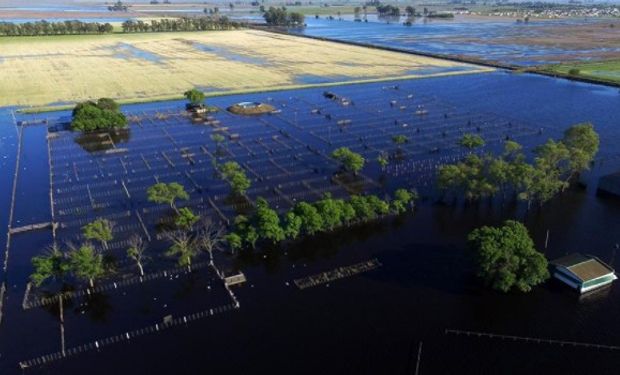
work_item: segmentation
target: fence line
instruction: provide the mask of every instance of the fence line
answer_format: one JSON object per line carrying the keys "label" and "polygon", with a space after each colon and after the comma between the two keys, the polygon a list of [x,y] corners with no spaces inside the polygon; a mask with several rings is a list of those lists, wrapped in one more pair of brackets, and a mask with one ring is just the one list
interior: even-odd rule
{"label": "fence line", "polygon": [[445,329],[445,334],[472,336],[506,340],[519,341],[530,343],[543,343],[564,346],[587,347],[592,348],[614,350],[620,350],[620,346],[609,345],[579,342],[564,340],[539,338],[520,336],[497,334],[482,332],[453,329]]}
{"label": "fence line", "polygon": [[64,351],[55,352],[47,354],[34,358],[19,362],[19,366],[22,370],[33,367],[38,366],[92,350],[98,350],[104,347],[123,342],[129,341],[134,338],[148,334],[155,333],[172,327],[192,322],[229,311],[232,311],[239,308],[237,304],[231,303],[176,318],[172,318],[171,316],[165,317],[162,323],[158,323],[134,330],[125,332],[125,333],[96,340],[75,347],[69,348]]}
{"label": "fence line", "polygon": [[343,267],[339,267],[333,270],[310,276],[294,280],[294,282],[299,289],[304,289],[316,286],[340,279],[348,277],[380,267],[382,264],[375,258],[370,260],[352,265]]}

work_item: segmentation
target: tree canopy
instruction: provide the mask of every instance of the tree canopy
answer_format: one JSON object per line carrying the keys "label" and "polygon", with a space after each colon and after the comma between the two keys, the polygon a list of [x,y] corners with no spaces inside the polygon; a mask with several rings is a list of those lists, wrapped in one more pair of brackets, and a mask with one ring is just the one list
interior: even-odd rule
{"label": "tree canopy", "polygon": [[72,113],[73,117],[71,124],[72,129],[76,130],[85,131],[108,130],[116,128],[122,128],[127,126],[127,117],[120,111],[120,107],[112,99],[102,98],[96,102],[88,101],[77,104]]}
{"label": "tree canopy", "polygon": [[67,258],[64,253],[60,251],[57,247],[53,247],[44,255],[33,257],[31,261],[34,268],[34,271],[30,277],[35,286],[40,286],[47,280],[51,279],[62,280],[70,271],[70,266]]}
{"label": "tree canopy", "polygon": [[352,172],[356,174],[364,167],[365,161],[363,156],[350,150],[349,148],[345,147],[340,147],[332,152],[331,156],[332,158],[341,162],[343,167],[347,170]]}
{"label": "tree canopy", "polygon": [[70,263],[73,274],[80,279],[88,280],[91,287],[94,287],[94,280],[101,277],[105,274],[105,270],[103,262],[103,256],[96,251],[94,247],[88,244],[85,244],[70,253]]}
{"label": "tree canopy", "polygon": [[83,226],[82,229],[83,235],[86,240],[95,240],[100,242],[107,249],[107,243],[113,239],[113,223],[106,219],[99,218],[94,221]]}
{"label": "tree canopy", "polygon": [[178,199],[182,199],[185,200],[189,199],[189,194],[187,193],[182,185],[176,182],[170,183],[158,183],[148,188],[147,192],[148,200],[152,202],[160,204],[163,203],[169,204],[177,213],[179,212],[176,207],[174,202]]}
{"label": "tree canopy", "polygon": [[484,140],[480,135],[468,133],[463,135],[461,139],[459,141],[459,145],[469,149],[473,149],[481,147],[485,145],[485,141]]}
{"label": "tree canopy", "polygon": [[184,93],[185,98],[193,105],[202,105],[205,99],[205,94],[201,91],[195,88],[192,88],[192,89],[185,92]]}
{"label": "tree canopy", "polygon": [[271,26],[304,26],[304,15],[300,13],[294,12],[288,12],[285,7],[277,8],[279,7],[270,7],[263,15],[264,18],[267,24]]}
{"label": "tree canopy", "polygon": [[251,185],[251,181],[247,177],[244,171],[238,163],[233,161],[229,161],[219,166],[218,168],[224,180],[228,182],[232,189],[234,193],[239,194],[244,194],[249,189]]}
{"label": "tree canopy", "polygon": [[500,227],[492,227],[486,226],[476,229],[469,234],[468,239],[471,248],[475,251],[478,265],[478,275],[489,285],[494,289],[506,292],[515,289],[524,292],[530,291],[532,287],[545,281],[549,276],[546,257],[535,249],[534,244],[525,226],[517,221],[508,220]]}

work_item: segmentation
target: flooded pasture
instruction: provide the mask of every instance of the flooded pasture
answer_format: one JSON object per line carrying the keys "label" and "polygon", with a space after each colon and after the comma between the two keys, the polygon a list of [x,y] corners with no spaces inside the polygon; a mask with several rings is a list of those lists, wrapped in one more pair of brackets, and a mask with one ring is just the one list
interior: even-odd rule
{"label": "flooded pasture", "polygon": [[[239,373],[412,373],[420,347],[420,374],[479,373],[583,372],[616,373],[620,362],[617,350],[457,335],[451,329],[620,346],[618,285],[583,299],[553,280],[526,294],[497,294],[479,284],[463,239],[472,228],[516,217],[524,220],[540,250],[549,229],[549,259],[577,250],[591,253],[617,267],[615,246],[620,240],[620,200],[595,195],[598,176],[620,170],[619,90],[500,70],[494,73],[333,87],[328,89],[351,104],[326,98],[322,88],[212,98],[207,102],[222,109],[241,101],[269,102],[279,113],[244,118],[221,111],[198,123],[184,113],[181,101],[125,106],[130,122],[129,130],[112,134],[83,136],[63,129],[69,112],[13,116],[10,108],[2,112],[0,135],[2,175],[12,176],[17,165],[17,179],[1,179],[0,188],[0,228],[14,228],[53,221],[61,224],[53,231],[48,229],[10,235],[3,314],[0,330],[0,373],[20,373],[17,363],[60,351],[56,300],[35,289],[26,291],[31,257],[42,252],[55,235],[59,243],[79,241],[80,227],[99,216],[115,221],[115,240],[109,244],[108,254],[116,257],[115,274],[101,281],[95,293],[88,294],[82,284],[76,284],[66,305],[65,330],[69,358],[27,368],[26,373],[77,373],[87,365],[91,373],[136,372],[194,373],[208,371]],[[338,198],[359,192],[389,194],[399,186],[417,187],[423,197],[415,213],[239,255],[216,253],[216,265],[228,275],[241,269],[249,281],[230,294],[203,257],[190,273],[165,255],[160,230],[171,214],[169,207],[148,202],[145,189],[157,182],[182,182],[191,198],[179,204],[216,220],[229,221],[260,195],[281,213],[300,200],[314,201],[327,192]],[[477,132],[487,141],[484,152],[497,152],[506,138],[522,143],[527,151],[550,138],[558,138],[569,125],[590,120],[601,135],[601,148],[593,170],[582,177],[583,187],[575,187],[542,208],[528,211],[519,203],[441,204],[434,185],[436,167],[466,155],[457,142],[464,133]],[[215,173],[213,162],[235,160],[253,180],[245,200],[230,199],[229,188]],[[353,276],[301,290],[295,286],[294,280],[377,258],[381,266]],[[342,145],[362,154],[368,163],[356,179],[344,181],[334,177],[340,167],[327,155]],[[135,232],[152,239],[146,279],[141,281],[124,255],[130,236]],[[384,171],[374,160],[383,152],[394,158]],[[411,140],[399,149],[391,139],[404,134]],[[218,132],[229,140],[217,145],[210,136]],[[175,320],[168,328],[160,329],[166,315]]]}
{"label": "flooded pasture", "polygon": [[483,19],[472,20],[462,16],[456,16],[454,20],[437,20],[425,21],[417,19],[410,28],[403,25],[404,19],[389,24],[369,17],[369,23],[346,20],[329,20],[325,18],[316,19],[312,17],[306,17],[307,27],[302,29],[291,29],[290,32],[319,37],[404,49],[410,51],[479,59],[485,61],[524,67],[568,61],[586,61],[598,58],[617,56],[620,51],[620,33],[617,27],[609,27],[610,23],[619,26],[615,20],[573,19],[534,21],[527,23],[517,23],[513,20]]}

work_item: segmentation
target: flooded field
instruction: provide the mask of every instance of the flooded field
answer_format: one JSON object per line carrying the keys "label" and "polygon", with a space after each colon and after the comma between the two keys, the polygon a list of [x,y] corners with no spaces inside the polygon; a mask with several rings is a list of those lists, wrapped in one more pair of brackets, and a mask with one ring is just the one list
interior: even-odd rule
{"label": "flooded field", "polygon": [[472,20],[464,17],[457,17],[453,20],[435,20],[427,22],[418,20],[410,27],[403,26],[401,22],[392,23],[339,21],[306,17],[307,28],[290,30],[305,34],[333,39],[366,43],[428,53],[460,56],[524,67],[568,61],[586,61],[614,57],[620,53],[620,24],[617,20],[584,19],[573,19],[534,21],[527,23],[517,23],[513,20],[483,19]]}
{"label": "flooded field", "polygon": [[[102,137],[84,136],[62,130],[69,113],[16,116],[6,108],[0,120],[1,167],[11,176],[19,158],[17,180],[0,180],[0,228],[13,228],[55,220],[59,228],[11,235],[5,274],[6,288],[0,332],[1,374],[20,373],[17,363],[60,351],[56,304],[35,289],[26,291],[31,257],[42,252],[55,235],[60,242],[77,240],[82,225],[98,216],[116,222],[116,239],[109,244],[109,254],[117,256],[117,273],[99,283],[100,287],[91,296],[79,285],[67,301],[65,330],[69,358],[40,366],[33,361],[24,373],[75,374],[88,365],[91,373],[162,371],[187,374],[208,371],[243,373],[412,373],[422,341],[420,373],[497,373],[511,367],[511,373],[593,371],[602,374],[616,374],[620,362],[617,350],[460,336],[445,330],[467,330],[618,346],[618,288],[614,286],[583,300],[552,280],[529,294],[500,295],[483,288],[475,278],[463,238],[474,227],[516,217],[524,219],[540,249],[548,229],[552,234],[546,254],[551,259],[575,250],[591,253],[617,266],[614,247],[620,240],[620,201],[595,195],[597,176],[620,169],[619,91],[614,89],[530,75],[497,73],[339,86],[328,89],[351,102],[348,106],[324,97],[322,88],[212,98],[208,103],[223,108],[243,100],[271,103],[280,113],[255,117],[240,117],[221,111],[198,123],[185,115],[181,101],[123,107],[132,122],[128,131]],[[216,265],[228,275],[242,269],[249,281],[231,294],[202,257],[191,274],[164,255],[158,227],[171,209],[147,202],[145,189],[158,181],[183,183],[191,198],[182,204],[216,220],[228,221],[261,195],[281,212],[300,200],[316,200],[326,191],[338,198],[357,191],[389,194],[398,186],[416,187],[424,198],[415,214],[239,256],[216,253]],[[466,153],[456,144],[464,132],[478,132],[487,142],[484,152],[495,152],[506,138],[517,140],[529,150],[573,124],[590,120],[601,135],[601,147],[594,169],[582,178],[586,188],[574,188],[541,209],[528,212],[519,204],[444,205],[435,203],[435,169],[440,164],[458,159]],[[214,175],[213,158],[220,162],[233,160],[241,164],[253,181],[245,202],[230,199],[228,186]],[[362,154],[369,161],[356,180],[344,182],[332,178],[339,167],[326,155],[342,145]],[[152,239],[151,260],[146,266],[148,278],[141,282],[135,276],[135,269],[123,256],[130,235],[137,232]],[[300,291],[293,281],[372,260],[382,266]],[[374,160],[382,152],[402,155],[383,171]],[[391,137],[405,133],[411,141],[398,150]],[[209,137],[218,132],[229,139],[219,146]],[[170,315],[175,321],[163,329],[162,317]],[[131,360],[145,355],[149,361]]]}

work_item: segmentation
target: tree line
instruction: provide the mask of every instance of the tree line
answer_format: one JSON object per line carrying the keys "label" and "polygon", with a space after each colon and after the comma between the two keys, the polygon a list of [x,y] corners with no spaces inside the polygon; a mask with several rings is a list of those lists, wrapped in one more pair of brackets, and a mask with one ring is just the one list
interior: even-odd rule
{"label": "tree line", "polygon": [[303,26],[305,18],[303,14],[296,12],[288,12],[285,7],[277,8],[279,7],[269,7],[269,9],[264,12],[263,16],[267,24],[273,26]]}
{"label": "tree line", "polygon": [[124,33],[147,32],[185,32],[194,31],[225,30],[236,29],[243,26],[241,22],[231,21],[229,18],[222,16],[216,17],[197,17],[193,18],[185,17],[173,19],[169,19],[151,20],[149,23],[141,20],[128,20],[123,22],[121,26]]}
{"label": "tree line", "polygon": [[282,216],[272,209],[264,198],[260,197],[256,199],[255,209],[250,216],[238,215],[234,221],[233,230],[225,237],[229,247],[233,250],[248,248],[254,249],[259,241],[274,244],[287,239],[294,240],[303,235],[312,235],[322,232],[332,231],[341,227],[371,221],[389,214],[401,214],[414,206],[417,194],[414,190],[398,189],[394,194],[394,200],[384,200],[375,195],[353,195],[348,199],[335,199],[329,194],[325,194],[322,199],[313,203],[300,202]]}
{"label": "tree line", "polygon": [[61,35],[103,34],[113,32],[113,26],[109,23],[85,22],[74,20],[70,20],[55,22],[41,21],[18,23],[0,22],[0,35],[5,36],[38,36]]}
{"label": "tree line", "polygon": [[[469,200],[477,200],[488,197],[492,197],[500,193],[503,199],[511,192],[517,199],[528,202],[528,208],[532,202],[543,204],[568,187],[573,178],[583,171],[588,170],[599,148],[599,137],[591,124],[585,123],[571,126],[564,134],[560,141],[550,140],[534,149],[534,162],[528,162],[521,145],[513,141],[506,141],[503,152],[500,156],[468,154],[462,161],[441,166],[438,171],[438,186],[446,195],[463,196]],[[467,147],[481,145],[480,141],[469,137],[463,142]]]}

